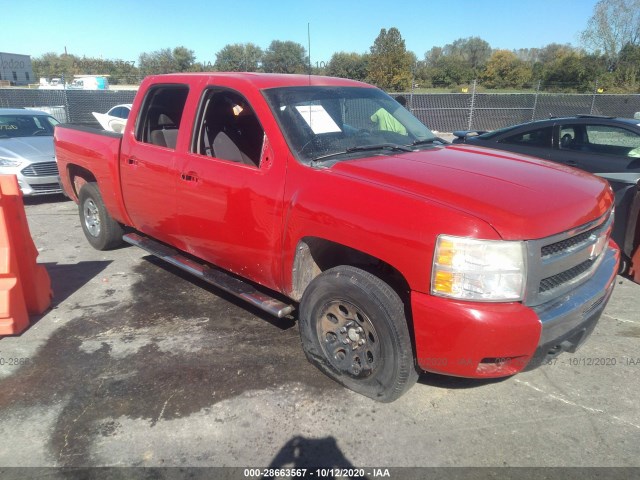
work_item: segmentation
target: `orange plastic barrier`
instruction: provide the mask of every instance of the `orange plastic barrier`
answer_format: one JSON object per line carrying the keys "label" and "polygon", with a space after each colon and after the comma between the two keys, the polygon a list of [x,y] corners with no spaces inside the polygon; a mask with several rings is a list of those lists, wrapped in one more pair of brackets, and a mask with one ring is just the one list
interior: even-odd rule
{"label": "orange plastic barrier", "polygon": [[629,273],[631,277],[636,283],[640,283],[640,246],[637,246],[634,254],[631,259],[631,264],[630,268]]}
{"label": "orange plastic barrier", "polygon": [[45,268],[37,263],[38,253],[30,234],[20,190],[15,175],[0,175],[0,335],[18,334],[25,330],[29,323],[29,315],[41,314],[49,307],[52,295],[50,278]]}

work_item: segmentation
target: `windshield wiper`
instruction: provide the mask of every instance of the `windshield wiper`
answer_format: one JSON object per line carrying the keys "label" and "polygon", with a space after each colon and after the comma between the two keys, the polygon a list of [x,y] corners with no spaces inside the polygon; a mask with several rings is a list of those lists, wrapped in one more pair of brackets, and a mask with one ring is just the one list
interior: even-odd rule
{"label": "windshield wiper", "polygon": [[316,162],[337,156],[342,155],[359,152],[374,151],[384,150],[395,151],[411,152],[414,150],[406,146],[389,143],[384,143],[382,144],[377,144],[357,146],[351,147],[346,149],[342,151],[332,153],[320,156],[312,160],[312,165]]}
{"label": "windshield wiper", "polygon": [[433,144],[437,142],[442,144],[446,144],[446,142],[440,138],[438,137],[434,137],[430,139],[417,140],[410,144],[410,146],[416,146],[429,144]]}

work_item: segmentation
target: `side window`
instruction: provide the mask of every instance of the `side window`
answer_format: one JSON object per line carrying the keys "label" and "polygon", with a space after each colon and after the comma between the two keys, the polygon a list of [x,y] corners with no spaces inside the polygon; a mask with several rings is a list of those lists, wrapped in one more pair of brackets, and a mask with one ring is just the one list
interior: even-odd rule
{"label": "side window", "polygon": [[118,107],[114,109],[113,109],[111,113],[111,117],[112,116],[125,119],[126,117],[127,110],[123,107]]}
{"label": "side window", "polygon": [[587,125],[586,132],[590,151],[597,153],[629,157],[640,157],[640,136],[635,133],[619,127],[614,126],[592,125]]}
{"label": "side window", "polygon": [[560,126],[559,135],[559,148],[565,150],[576,149],[581,142],[581,130],[571,125],[564,125]]}
{"label": "side window", "polygon": [[136,125],[136,139],[141,142],[168,148],[175,149],[182,115],[188,94],[188,87],[184,85],[163,85],[151,88],[147,93]]}
{"label": "side window", "polygon": [[215,89],[210,89],[205,91],[198,116],[197,126],[194,130],[194,137],[192,145],[192,152],[198,154],[253,166],[259,167],[264,138],[264,131],[254,111],[246,99],[238,93],[232,91]]}
{"label": "side window", "polygon": [[545,128],[519,133],[508,137],[500,141],[501,143],[534,147],[549,148],[551,147],[552,131],[552,127],[545,127]]}

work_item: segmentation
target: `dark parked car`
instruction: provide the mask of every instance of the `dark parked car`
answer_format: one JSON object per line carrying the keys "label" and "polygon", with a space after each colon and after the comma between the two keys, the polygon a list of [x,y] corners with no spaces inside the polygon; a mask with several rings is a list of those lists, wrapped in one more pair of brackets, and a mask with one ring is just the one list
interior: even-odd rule
{"label": "dark parked car", "polygon": [[616,193],[616,213],[613,237],[621,247],[625,257],[620,269],[626,270],[630,267],[636,281],[640,281],[640,120],[620,118],[580,115],[575,117],[553,118],[512,126],[489,132],[475,131],[454,131],[454,144],[464,143],[527,154],[587,171],[606,178]]}

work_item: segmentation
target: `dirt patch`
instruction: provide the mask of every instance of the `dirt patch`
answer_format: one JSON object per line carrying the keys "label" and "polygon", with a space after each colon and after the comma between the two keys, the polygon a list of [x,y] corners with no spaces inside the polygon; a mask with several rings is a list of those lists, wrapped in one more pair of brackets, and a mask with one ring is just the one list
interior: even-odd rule
{"label": "dirt patch", "polygon": [[67,399],[50,438],[50,450],[60,466],[80,466],[89,464],[92,437],[113,435],[119,428],[113,420],[124,416],[133,419],[147,419],[152,427],[160,420],[184,417],[247,391],[278,387],[291,382],[301,383],[321,390],[342,388],[325,377],[308,363],[301,349],[297,327],[291,319],[279,320],[247,308],[245,304],[224,296],[211,287],[185,279],[172,270],[145,259],[133,269],[132,302],[115,302],[117,293],[107,285],[92,307],[75,307],[71,315],[78,315],[58,330],[19,373],[0,382],[0,409],[47,405]]}

